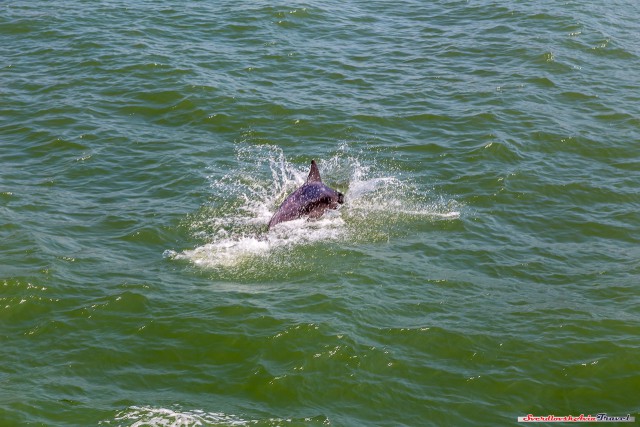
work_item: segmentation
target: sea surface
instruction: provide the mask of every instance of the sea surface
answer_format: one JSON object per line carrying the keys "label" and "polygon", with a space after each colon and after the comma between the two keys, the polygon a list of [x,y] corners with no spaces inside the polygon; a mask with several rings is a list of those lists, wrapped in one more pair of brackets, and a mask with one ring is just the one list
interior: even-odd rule
{"label": "sea surface", "polygon": [[[517,425],[518,416],[579,415],[640,416],[640,2],[631,0],[595,1],[228,1],[17,0],[0,2],[0,426],[390,426]],[[268,221],[287,194],[304,182],[314,158],[326,184],[345,193],[346,204],[315,221],[295,220],[266,231]]]}

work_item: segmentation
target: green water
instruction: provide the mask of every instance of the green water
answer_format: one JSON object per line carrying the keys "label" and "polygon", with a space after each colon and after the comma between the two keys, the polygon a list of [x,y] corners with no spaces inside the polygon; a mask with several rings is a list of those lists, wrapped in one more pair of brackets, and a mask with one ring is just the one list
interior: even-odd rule
{"label": "green water", "polygon": [[[62,426],[323,426],[514,425],[520,415],[639,414],[640,373],[640,196],[640,44],[637,2],[466,2],[252,2],[104,1],[13,1],[0,5],[0,426]],[[304,180],[311,159],[317,160],[325,183],[345,193],[346,204],[317,221],[292,221],[266,233],[266,223],[284,197]]]}

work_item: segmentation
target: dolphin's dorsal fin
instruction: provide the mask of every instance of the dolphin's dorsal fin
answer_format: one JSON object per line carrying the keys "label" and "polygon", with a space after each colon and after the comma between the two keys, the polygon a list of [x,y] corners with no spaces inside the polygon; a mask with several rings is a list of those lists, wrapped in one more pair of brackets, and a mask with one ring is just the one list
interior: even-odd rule
{"label": "dolphin's dorsal fin", "polygon": [[321,179],[318,167],[317,166],[315,160],[311,160],[311,166],[309,174],[307,180],[307,182],[322,182]]}

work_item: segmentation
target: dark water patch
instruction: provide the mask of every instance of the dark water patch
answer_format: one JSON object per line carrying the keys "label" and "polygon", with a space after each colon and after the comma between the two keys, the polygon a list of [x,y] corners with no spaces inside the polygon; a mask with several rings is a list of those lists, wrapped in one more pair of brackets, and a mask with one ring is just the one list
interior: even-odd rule
{"label": "dark water patch", "polygon": [[65,140],[57,138],[37,145],[32,145],[26,149],[32,154],[39,157],[49,155],[53,153],[59,153],[62,151],[69,151],[73,152],[82,151],[86,151],[88,147],[77,142]]}

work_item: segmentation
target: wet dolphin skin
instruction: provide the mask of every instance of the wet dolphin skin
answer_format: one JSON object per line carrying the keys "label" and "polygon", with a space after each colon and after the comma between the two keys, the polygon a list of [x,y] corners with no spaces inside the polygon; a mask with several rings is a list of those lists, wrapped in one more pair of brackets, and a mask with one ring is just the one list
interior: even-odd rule
{"label": "wet dolphin skin", "polygon": [[344,203],[344,195],[341,193],[325,185],[322,181],[315,160],[312,160],[309,174],[306,182],[300,187],[286,198],[271,219],[268,225],[269,230],[278,223],[293,220],[305,216],[312,218],[317,218],[323,215],[325,209],[336,209],[338,205]]}

